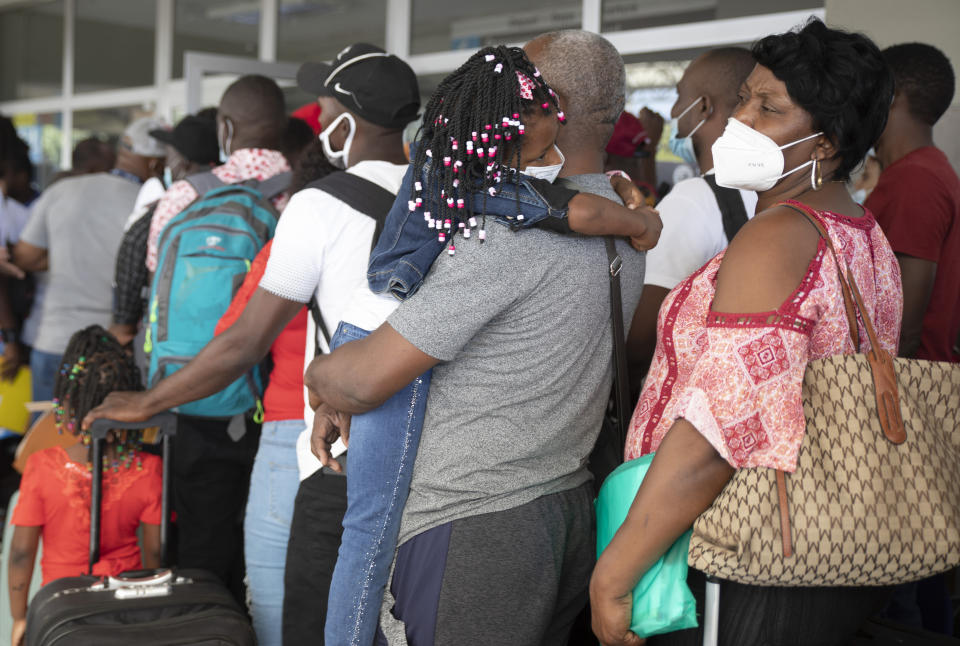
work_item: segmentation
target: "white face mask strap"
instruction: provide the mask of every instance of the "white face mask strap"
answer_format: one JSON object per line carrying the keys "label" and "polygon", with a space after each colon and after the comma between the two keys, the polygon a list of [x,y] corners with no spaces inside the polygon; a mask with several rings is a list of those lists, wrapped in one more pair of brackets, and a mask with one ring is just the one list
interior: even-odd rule
{"label": "white face mask strap", "polygon": [[702,125],[706,122],[707,118],[706,117],[700,121],[693,129],[689,134],[685,136],[685,138],[689,138],[693,136]]}
{"label": "white face mask strap", "polygon": [[703,95],[701,95],[685,108],[676,118],[677,122],[687,113],[702,100],[705,98]]}
{"label": "white face mask strap", "polygon": [[565,157],[562,152],[556,144],[554,142],[553,147],[559,158],[560,160],[558,165],[562,167],[565,163]]}
{"label": "white face mask strap", "polygon": [[227,133],[222,146],[224,154],[229,157],[232,153],[232,140],[234,132],[232,121],[228,118],[224,118],[223,122],[224,122]]}
{"label": "white face mask strap", "polygon": [[[348,112],[344,112],[337,117],[320,133],[319,138],[326,154],[330,158],[342,157],[344,161],[344,168],[349,167],[348,155],[350,147],[357,129],[356,122],[352,115]],[[330,146],[329,140],[329,136],[339,125],[342,120],[347,120],[350,124],[350,130],[344,142],[343,148],[339,151],[333,151]]]}
{"label": "white face mask strap", "polygon": [[[701,101],[706,97],[702,95],[695,100],[674,119],[675,128],[679,128],[679,121],[681,118]],[[692,137],[697,131],[706,121],[708,117],[704,117],[688,134],[681,137],[678,133],[675,135],[677,139],[686,139]]]}
{"label": "white face mask strap", "polygon": [[[812,159],[798,166],[793,169],[782,174],[777,179],[781,179],[806,167],[814,164],[816,160]],[[824,133],[821,131],[780,147],[780,151],[818,136]],[[811,174],[811,184],[813,187],[813,168]]]}
{"label": "white face mask strap", "polygon": [[789,171],[782,173],[777,179],[778,181],[783,178],[800,170],[814,163],[814,160],[810,160],[802,164]]}
{"label": "white face mask strap", "polygon": [[779,147],[780,151],[806,141],[815,137],[823,135],[823,131],[821,131]]}

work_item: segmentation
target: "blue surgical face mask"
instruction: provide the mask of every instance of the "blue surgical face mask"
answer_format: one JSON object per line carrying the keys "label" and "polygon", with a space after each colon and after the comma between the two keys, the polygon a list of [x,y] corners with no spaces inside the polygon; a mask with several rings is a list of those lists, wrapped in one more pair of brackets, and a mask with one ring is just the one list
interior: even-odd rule
{"label": "blue surgical face mask", "polygon": [[173,180],[171,168],[167,165],[164,169],[163,177],[162,180],[165,187],[169,188],[173,184]]}
{"label": "blue surgical face mask", "polygon": [[672,153],[683,160],[690,165],[697,166],[697,160],[692,138],[692,135],[705,123],[706,118],[702,119],[687,135],[681,137],[678,133],[679,129],[679,120],[702,100],[704,96],[700,96],[686,108],[676,117],[670,120],[671,134],[669,140],[669,147]]}

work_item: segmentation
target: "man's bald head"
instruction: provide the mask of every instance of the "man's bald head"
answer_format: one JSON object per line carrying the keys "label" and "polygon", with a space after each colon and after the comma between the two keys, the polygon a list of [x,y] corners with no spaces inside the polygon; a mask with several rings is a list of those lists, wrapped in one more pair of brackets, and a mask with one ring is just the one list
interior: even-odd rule
{"label": "man's bald head", "polygon": [[684,81],[689,83],[694,93],[708,96],[716,105],[716,109],[728,116],[736,105],[738,90],[753,69],[756,63],[750,51],[744,48],[726,47],[711,50],[701,55],[690,64],[684,74]]}
{"label": "man's bald head", "polygon": [[597,34],[581,30],[562,30],[541,35],[526,44],[524,48],[547,82],[559,95],[568,123],[561,131],[562,138],[579,140],[588,139],[599,141],[601,148],[606,145],[625,103],[625,71],[621,55],[610,42]]}
{"label": "man's bald head", "polygon": [[688,66],[677,85],[677,99],[671,109],[670,117],[680,117],[675,125],[677,138],[690,137],[700,170],[705,172],[713,168],[711,146],[723,132],[727,122],[737,105],[738,90],[755,65],[752,54],[746,48],[726,47],[708,51],[697,58]]}
{"label": "man's bald head", "polygon": [[279,87],[272,79],[259,75],[247,75],[240,78],[230,85],[222,96],[217,115],[218,125],[228,133],[220,137],[222,141],[232,135],[229,143],[231,151],[248,147],[279,149],[286,124],[285,100]]}

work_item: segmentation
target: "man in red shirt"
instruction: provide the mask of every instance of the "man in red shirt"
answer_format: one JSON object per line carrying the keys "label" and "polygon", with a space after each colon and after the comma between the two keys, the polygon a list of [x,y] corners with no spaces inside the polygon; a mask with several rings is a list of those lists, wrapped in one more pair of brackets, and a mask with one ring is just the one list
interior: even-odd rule
{"label": "man in red shirt", "polygon": [[865,203],[880,224],[900,262],[904,296],[903,322],[899,356],[960,363],[960,355],[954,349],[960,330],[960,210],[960,180],[944,153],[933,145],[933,127],[951,104],[956,80],[950,62],[938,49],[922,43],[909,43],[888,47],[883,53],[894,74],[896,90],[886,127],[876,145],[876,151],[883,170],[876,187]]}

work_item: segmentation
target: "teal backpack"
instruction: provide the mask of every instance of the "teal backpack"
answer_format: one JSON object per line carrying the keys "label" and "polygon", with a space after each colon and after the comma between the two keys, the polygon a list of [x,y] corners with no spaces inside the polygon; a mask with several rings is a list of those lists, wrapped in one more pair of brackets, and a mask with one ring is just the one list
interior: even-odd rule
{"label": "teal backpack", "polygon": [[[151,284],[144,349],[149,358],[148,382],[150,387],[183,367],[213,338],[216,325],[229,306],[258,252],[273,237],[279,215],[269,200],[289,187],[291,176],[286,172],[260,182],[252,180],[235,184],[225,184],[212,173],[203,173],[186,178],[200,197],[168,222],[159,238],[157,269]],[[262,414],[261,396],[265,382],[258,366],[214,395],[178,407],[175,411],[182,414],[206,417],[233,417],[256,407],[258,414]]]}

